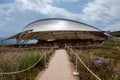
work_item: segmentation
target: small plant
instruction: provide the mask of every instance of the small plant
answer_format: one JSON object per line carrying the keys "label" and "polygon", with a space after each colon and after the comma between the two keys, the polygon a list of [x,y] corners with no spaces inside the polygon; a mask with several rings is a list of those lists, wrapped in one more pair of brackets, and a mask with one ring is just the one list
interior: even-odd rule
{"label": "small plant", "polygon": [[26,57],[23,56],[20,60],[19,62],[20,66],[20,69],[25,69],[33,65],[40,57],[40,55],[36,55],[32,54],[28,56],[24,56]]}
{"label": "small plant", "polygon": [[27,76],[29,77],[25,77],[21,80],[35,80],[35,77],[31,76]]}

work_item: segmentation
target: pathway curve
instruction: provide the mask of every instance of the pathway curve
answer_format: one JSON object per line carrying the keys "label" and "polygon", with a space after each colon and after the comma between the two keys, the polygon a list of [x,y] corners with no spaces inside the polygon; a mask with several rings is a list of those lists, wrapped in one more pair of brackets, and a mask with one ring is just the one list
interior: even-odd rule
{"label": "pathway curve", "polygon": [[68,53],[67,55],[66,50],[60,49],[61,50],[56,50],[55,53],[48,66],[48,68],[46,68],[44,73],[43,73],[39,79],[36,80],[78,80],[78,78],[72,74],[72,69],[71,62],[70,64]]}

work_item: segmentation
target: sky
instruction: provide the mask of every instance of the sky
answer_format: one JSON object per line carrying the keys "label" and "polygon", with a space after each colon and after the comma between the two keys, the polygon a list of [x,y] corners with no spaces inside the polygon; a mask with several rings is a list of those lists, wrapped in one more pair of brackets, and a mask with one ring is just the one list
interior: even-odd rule
{"label": "sky", "polygon": [[105,31],[119,31],[120,29],[120,0],[0,0],[0,37],[6,37],[14,35],[17,33],[18,33],[28,24],[34,21],[46,18],[62,18],[74,20],[88,24],[98,28]]}

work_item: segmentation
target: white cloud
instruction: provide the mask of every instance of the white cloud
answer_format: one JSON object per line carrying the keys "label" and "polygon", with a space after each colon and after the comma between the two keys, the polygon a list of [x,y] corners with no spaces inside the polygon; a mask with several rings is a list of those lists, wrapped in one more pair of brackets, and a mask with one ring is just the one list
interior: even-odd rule
{"label": "white cloud", "polygon": [[[110,30],[114,28],[119,29],[120,31],[119,24],[120,21],[117,21],[113,26],[111,22],[111,21],[120,20],[120,0],[90,0],[92,1],[87,3],[85,7],[84,6],[83,12],[82,14],[78,13],[73,13],[69,11],[66,10],[66,9],[52,5],[55,4],[53,3],[57,1],[62,3],[63,2],[77,2],[82,0],[16,0],[14,1],[16,2],[2,5],[0,5],[0,15],[6,15],[10,16],[11,14],[12,13],[18,11],[31,11],[39,13],[43,15],[45,15],[49,17],[57,17],[61,16],[67,18],[79,20],[82,19],[90,23],[90,22],[94,23],[99,22],[105,24],[107,23],[111,25],[112,26],[110,26],[105,29],[110,29]],[[117,27],[112,27],[115,26]]]}
{"label": "white cloud", "polygon": [[78,14],[73,13],[68,11],[63,8],[57,7],[52,5],[55,1],[68,2],[75,2],[80,0],[16,0],[12,3],[4,4],[5,5],[0,5],[0,15],[7,15],[7,17],[11,15],[12,13],[20,11],[20,12],[25,11],[30,11],[37,12],[43,15],[45,15],[50,17],[54,17],[58,16],[56,17],[61,16],[67,18],[76,19],[80,18],[80,15]]}
{"label": "white cloud", "polygon": [[4,10],[0,9],[0,15],[3,15],[3,11]]}
{"label": "white cloud", "polygon": [[68,2],[77,2],[81,0],[59,0],[57,1]]}
{"label": "white cloud", "polygon": [[120,30],[120,23],[113,23],[115,24],[108,25],[105,30],[118,31]]}
{"label": "white cloud", "polygon": [[[109,20],[118,19],[120,18],[120,7],[119,3],[120,5],[120,0],[94,0],[88,3],[84,9],[83,10],[83,14],[75,13],[73,13],[64,9],[64,8],[57,7],[52,5],[55,1],[68,2],[76,2],[81,0],[15,0],[15,2],[14,3],[6,4],[5,6],[5,4],[1,6],[0,4],[0,8],[2,7],[2,9],[0,9],[0,15],[1,14],[3,14],[3,12],[8,15],[13,12],[18,11],[16,10],[25,11],[27,10],[32,11],[39,12],[39,13],[44,15],[53,16],[58,15],[66,17],[71,17],[76,19],[77,17],[77,19],[82,17],[82,19],[86,20],[87,21],[98,21],[109,22]],[[4,8],[7,8],[5,11]]]}
{"label": "white cloud", "polygon": [[9,17],[6,17],[6,20],[9,21],[14,21],[14,19]]}
{"label": "white cloud", "polygon": [[[111,26],[106,25],[106,30],[120,30],[120,0],[94,0],[90,2],[89,2],[83,10],[82,19],[83,19],[89,22],[93,22],[96,23],[94,22],[99,22],[105,25],[105,24],[109,24]],[[114,23],[110,23],[114,21],[117,21],[113,24]]]}
{"label": "white cloud", "polygon": [[10,16],[11,14],[12,13],[17,11],[17,5],[14,1],[14,3],[2,4],[0,6],[0,10],[3,12],[2,15]]}
{"label": "white cloud", "polygon": [[[57,16],[55,15],[60,16],[61,16],[69,18],[75,18],[75,19],[80,17],[80,15],[78,14],[72,13],[62,8],[54,6],[50,3],[53,3],[55,1],[53,0],[42,0],[44,1],[36,0],[32,1],[34,0],[17,0],[17,2],[21,10],[26,10],[35,11],[40,13],[44,15],[53,16]],[[76,0],[70,0],[73,1],[78,1]],[[66,0],[61,0],[64,1],[68,1]]]}
{"label": "white cloud", "polygon": [[83,12],[83,19],[88,20],[95,21],[99,21],[108,22],[109,20],[120,19],[120,14],[119,16],[120,12],[120,0],[95,0],[93,1],[88,3],[84,9]]}

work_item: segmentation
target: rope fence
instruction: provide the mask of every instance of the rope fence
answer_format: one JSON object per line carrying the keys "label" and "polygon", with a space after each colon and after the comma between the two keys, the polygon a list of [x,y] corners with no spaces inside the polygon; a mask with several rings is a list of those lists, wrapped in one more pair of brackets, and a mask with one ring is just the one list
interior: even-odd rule
{"label": "rope fence", "polygon": [[[20,70],[20,71],[15,71],[15,72],[3,72],[3,73],[0,73],[0,75],[12,75],[12,74],[18,74],[19,73],[25,72],[33,68],[34,67],[40,62],[41,59],[44,57],[46,57],[46,51],[44,52],[44,54],[42,54],[42,56],[33,65],[23,70]],[[49,52],[53,52],[53,48]],[[46,60],[45,60],[45,66],[46,66]],[[46,58],[45,59],[46,59]]]}
{"label": "rope fence", "polygon": [[[97,80],[102,80],[94,73],[87,67],[87,65],[82,61],[82,59],[78,56],[78,54],[76,54],[75,52],[73,52],[73,49],[70,49],[72,54],[76,55],[76,58],[81,62],[82,65],[85,67]],[[77,65],[77,62],[76,65]],[[78,72],[76,71],[78,73]],[[76,69],[77,70],[77,69]]]}

